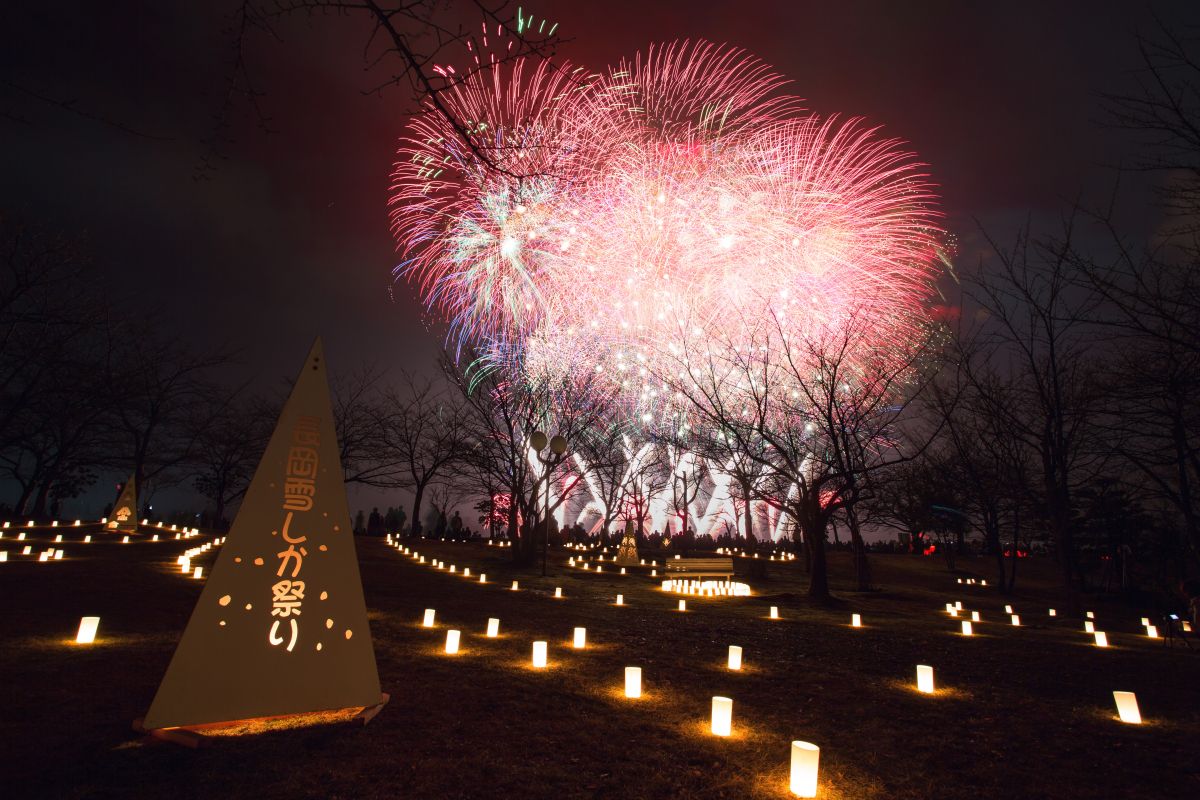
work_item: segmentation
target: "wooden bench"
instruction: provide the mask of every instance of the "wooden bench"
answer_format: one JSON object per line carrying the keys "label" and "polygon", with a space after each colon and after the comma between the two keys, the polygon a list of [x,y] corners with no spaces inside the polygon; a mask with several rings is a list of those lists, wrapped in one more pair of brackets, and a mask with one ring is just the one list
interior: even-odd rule
{"label": "wooden bench", "polygon": [[719,577],[732,578],[734,574],[733,558],[683,558],[677,559],[671,558],[664,562],[666,575],[676,577]]}

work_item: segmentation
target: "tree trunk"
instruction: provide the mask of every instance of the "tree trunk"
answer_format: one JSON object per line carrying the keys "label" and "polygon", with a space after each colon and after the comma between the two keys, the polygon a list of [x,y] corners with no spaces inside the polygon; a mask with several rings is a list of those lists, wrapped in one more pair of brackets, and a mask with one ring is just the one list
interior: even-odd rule
{"label": "tree trunk", "polygon": [[825,602],[830,599],[825,546],[825,517],[818,500],[814,499],[810,504],[816,508],[801,508],[805,538],[809,555],[810,565],[808,598]]}
{"label": "tree trunk", "polygon": [[871,576],[867,553],[856,514],[853,508],[847,508],[847,520],[852,542],[857,589],[859,591],[869,591],[871,587]]}
{"label": "tree trunk", "polygon": [[418,536],[421,532],[420,514],[423,496],[426,486],[426,482],[418,482],[414,488],[414,499],[412,509],[412,524],[410,529],[413,536]]}

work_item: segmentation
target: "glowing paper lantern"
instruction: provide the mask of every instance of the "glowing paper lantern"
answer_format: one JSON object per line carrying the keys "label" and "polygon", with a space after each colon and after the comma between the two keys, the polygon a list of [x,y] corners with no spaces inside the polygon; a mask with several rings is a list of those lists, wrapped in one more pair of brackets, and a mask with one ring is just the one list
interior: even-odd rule
{"label": "glowing paper lantern", "polygon": [[127,535],[123,537],[122,543],[126,544],[129,543],[129,536]]}
{"label": "glowing paper lantern", "polygon": [[573,643],[573,647],[577,649],[582,649],[586,647],[586,628],[580,627],[574,627]]}
{"label": "glowing paper lantern", "polygon": [[518,591],[519,589],[519,582],[515,580],[514,580],[511,585],[510,590],[513,591]]}
{"label": "glowing paper lantern", "polygon": [[852,619],[851,626],[856,628],[862,626],[861,621],[861,616],[857,613],[852,614]]}
{"label": "glowing paper lantern", "polygon": [[1146,625],[1147,636],[1150,638],[1159,638],[1158,632],[1156,626],[1152,625]]}
{"label": "glowing paper lantern", "polygon": [[1141,624],[1144,626],[1142,627],[1146,627],[1150,626],[1150,622],[1148,617],[1142,617],[1141,620]]}
{"label": "glowing paper lantern", "polygon": [[479,577],[479,581],[482,585],[482,583],[486,583],[486,573],[481,573]]}
{"label": "glowing paper lantern", "polygon": [[791,746],[790,783],[791,792],[796,796],[804,798],[816,798],[819,761],[819,747],[810,743],[801,741],[792,741]]}
{"label": "glowing paper lantern", "polygon": [[1094,634],[1095,645],[1098,647],[1109,647],[1108,643],[1106,633],[1102,631],[1095,631]]}
{"label": "glowing paper lantern", "polygon": [[556,587],[554,597],[557,598],[562,598],[562,591],[561,587]]}
{"label": "glowing paper lantern", "polygon": [[1048,614],[1048,615],[1052,617],[1056,616],[1056,609],[1052,608],[1050,608]]}
{"label": "glowing paper lantern", "polygon": [[1127,723],[1134,724],[1141,724],[1142,720],[1135,693],[1126,691],[1114,691],[1113,694],[1116,704],[1120,720]]}
{"label": "glowing paper lantern", "polygon": [[639,698],[641,695],[641,683],[642,671],[640,667],[634,667],[630,666],[625,668],[625,696],[628,698]]}
{"label": "glowing paper lantern", "polygon": [[778,606],[771,606],[769,615],[771,619],[778,619],[779,617]]}
{"label": "glowing paper lantern", "polygon": [[961,623],[961,631],[962,635],[967,636],[973,635],[972,625],[972,621],[963,620]]}
{"label": "glowing paper lantern", "polygon": [[545,668],[547,664],[547,641],[534,641],[532,647],[532,664],[534,668]]}
{"label": "glowing paper lantern", "polygon": [[448,654],[454,654],[458,653],[460,640],[460,631],[455,629],[449,629],[447,632],[447,636],[445,644],[445,652]]}
{"label": "glowing paper lantern", "polygon": [[978,611],[972,611],[972,622],[981,622],[980,614]]}
{"label": "glowing paper lantern", "polygon": [[1005,612],[1011,615],[1012,614],[1014,613],[1013,608],[1011,605],[1006,605],[1005,608]]}
{"label": "glowing paper lantern", "polygon": [[1021,623],[1020,622],[1020,617],[1016,614],[1011,614],[1011,625],[1014,626],[1019,627]]}
{"label": "glowing paper lantern", "polygon": [[961,601],[956,601],[955,604],[955,608],[960,611],[963,610],[963,606]]}
{"label": "glowing paper lantern", "polygon": [[22,551],[22,555],[31,555],[32,550],[31,545],[26,545]]}
{"label": "glowing paper lantern", "polygon": [[203,568],[199,566],[196,566],[193,572],[193,579],[200,579],[203,574]]}
{"label": "glowing paper lantern", "polygon": [[618,594],[616,600],[616,605],[620,606],[624,604],[624,601],[623,594]]}
{"label": "glowing paper lantern", "polygon": [[190,559],[186,556],[180,556],[179,562],[181,569],[181,573],[186,575],[190,570]]}
{"label": "glowing paper lantern", "polygon": [[682,599],[678,601],[678,606],[677,610],[682,612],[686,610],[686,601]]}
{"label": "glowing paper lantern", "polygon": [[1090,620],[1085,621],[1085,632],[1091,634],[1095,633],[1095,628],[1094,623]]}
{"label": "glowing paper lantern", "polygon": [[39,556],[39,562],[44,562],[48,561],[49,551],[42,551]]}
{"label": "glowing paper lantern", "polygon": [[730,670],[740,670],[742,665],[742,647],[733,645],[729,646],[727,663]]}
{"label": "glowing paper lantern", "polygon": [[932,667],[927,665],[918,665],[916,669],[917,671],[917,685],[918,691],[925,693],[934,693],[934,672]]}
{"label": "glowing paper lantern", "polygon": [[1095,615],[1093,611],[1088,611],[1085,616],[1089,619],[1095,619]]}
{"label": "glowing paper lantern", "polygon": [[7,551],[0,551],[0,562],[6,562],[7,560]]}
{"label": "glowing paper lantern", "polygon": [[718,736],[731,736],[732,718],[732,699],[715,695],[712,699],[711,716],[711,732]]}
{"label": "glowing paper lantern", "polygon": [[75,642],[81,644],[90,644],[94,642],[100,620],[99,616],[86,616],[81,618]]}
{"label": "glowing paper lantern", "polygon": [[63,535],[59,534],[55,536],[54,542],[57,543],[61,543],[62,541],[62,536]]}
{"label": "glowing paper lantern", "polygon": [[489,618],[486,633],[487,638],[496,638],[498,635],[500,620],[497,618]]}
{"label": "glowing paper lantern", "polygon": [[422,624],[425,627],[433,627],[435,623],[435,619],[436,613],[435,609],[430,609],[428,608],[424,610],[424,616]]}

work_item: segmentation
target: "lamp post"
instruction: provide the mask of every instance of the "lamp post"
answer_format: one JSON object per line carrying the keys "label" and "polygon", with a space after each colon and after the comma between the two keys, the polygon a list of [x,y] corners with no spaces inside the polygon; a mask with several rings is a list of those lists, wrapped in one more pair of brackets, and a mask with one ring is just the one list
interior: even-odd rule
{"label": "lamp post", "polygon": [[[530,437],[530,444],[545,470],[546,490],[546,518],[544,522],[544,542],[542,572],[544,578],[547,573],[547,559],[549,543],[550,485],[550,479],[552,471],[561,461],[568,446],[567,440],[559,434],[549,438],[544,432],[539,430],[533,432]],[[548,458],[543,458],[541,451],[545,449],[548,444],[552,455]]]}

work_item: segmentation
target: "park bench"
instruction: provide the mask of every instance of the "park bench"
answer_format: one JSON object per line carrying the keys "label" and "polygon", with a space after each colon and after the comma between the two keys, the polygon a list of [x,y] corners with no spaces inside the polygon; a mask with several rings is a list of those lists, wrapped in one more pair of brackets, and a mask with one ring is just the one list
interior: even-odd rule
{"label": "park bench", "polygon": [[734,571],[732,558],[680,558],[665,560],[665,573],[672,577],[721,577],[732,578]]}

